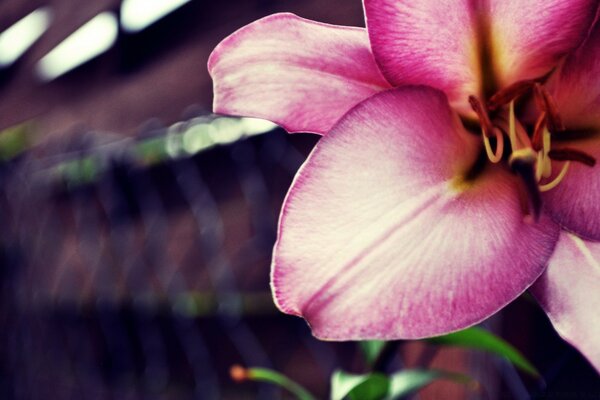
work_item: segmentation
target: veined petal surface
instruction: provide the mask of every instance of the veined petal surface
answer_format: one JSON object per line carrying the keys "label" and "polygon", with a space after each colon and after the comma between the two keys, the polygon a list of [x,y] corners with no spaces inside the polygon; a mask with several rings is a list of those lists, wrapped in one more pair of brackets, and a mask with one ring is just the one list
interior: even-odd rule
{"label": "veined petal surface", "polygon": [[553,97],[564,123],[569,130],[587,130],[600,131],[600,78],[600,29],[600,24],[596,23],[589,37],[581,47],[564,60],[556,71],[550,78],[546,86]]}
{"label": "veined petal surface", "polygon": [[[554,188],[542,194],[544,211],[550,215],[559,225],[587,239],[600,240],[600,180],[600,166],[591,167],[577,162],[572,162],[563,180]],[[590,138],[563,142],[553,145],[553,149],[558,150],[565,148],[581,151],[593,156],[596,160],[600,160],[600,136]],[[554,176],[562,169],[562,162],[553,162]]]}
{"label": "veined petal surface", "polygon": [[472,0],[364,0],[366,22],[373,51],[377,62],[389,82],[396,86],[411,84],[425,84],[444,91],[448,96],[451,103],[460,113],[471,113],[468,103],[468,95],[480,95],[481,90],[480,83],[481,79],[476,24]]}
{"label": "veined petal surface", "polygon": [[268,16],[242,28],[225,39],[217,46],[209,58],[208,67],[214,83],[214,111],[218,113],[256,117],[273,121],[291,132],[301,131],[324,134],[347,111],[357,103],[374,94],[390,87],[374,62],[365,29],[336,26],[310,21],[288,13],[282,13]]}
{"label": "veined petal surface", "polygon": [[318,144],[297,175],[284,204],[280,220],[278,241],[275,245],[271,279],[276,302],[282,311],[306,318],[318,338],[338,340],[416,338],[445,333],[475,324],[495,312],[523,292],[542,272],[558,238],[558,226],[544,218],[537,223],[525,223],[519,199],[516,177],[500,169],[488,168],[471,183],[462,179],[480,153],[480,138],[466,132],[442,93],[431,88],[410,86],[383,92],[366,100],[347,113]]}
{"label": "veined petal surface", "polygon": [[[553,135],[553,149],[567,148],[582,151],[600,160],[600,79],[600,25],[597,24],[585,43],[565,60],[550,78],[546,86],[554,99],[558,110],[567,130]],[[600,170],[598,165],[592,167],[572,162],[564,180],[555,188],[543,194],[546,211],[560,224],[568,230],[588,239],[600,240]],[[556,163],[554,171],[559,171],[561,167],[560,163]]]}
{"label": "veined petal surface", "polygon": [[585,241],[574,235],[564,232],[560,236],[555,252],[551,258],[547,269],[537,282],[532,287],[532,292],[545,310],[554,326],[561,336],[581,351],[600,373],[600,295],[600,242]]}
{"label": "veined petal surface", "polygon": [[494,63],[494,69],[501,86],[506,86],[517,81],[541,77],[551,71],[563,57],[580,45],[587,36],[598,9],[598,0],[479,0],[489,2],[489,16],[491,47]]}

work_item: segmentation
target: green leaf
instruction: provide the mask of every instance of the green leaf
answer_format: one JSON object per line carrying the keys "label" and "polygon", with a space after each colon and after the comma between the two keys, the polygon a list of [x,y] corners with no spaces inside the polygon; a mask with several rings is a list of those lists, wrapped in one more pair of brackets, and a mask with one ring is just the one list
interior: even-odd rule
{"label": "green leaf", "polygon": [[385,341],[375,340],[371,340],[367,341],[362,341],[358,343],[361,349],[365,359],[368,364],[371,365],[375,362],[383,349],[387,343]]}
{"label": "green leaf", "polygon": [[541,376],[536,368],[515,348],[503,339],[484,329],[479,327],[472,327],[467,329],[446,335],[433,338],[427,339],[428,342],[439,345],[446,345],[471,348],[481,350],[505,357],[510,362],[523,371],[536,377]]}
{"label": "green leaf", "polygon": [[6,129],[0,132],[0,160],[7,161],[12,159],[28,149],[32,145],[33,137],[32,139],[33,130],[30,123],[24,123]]}
{"label": "green leaf", "polygon": [[365,374],[361,375],[351,374],[338,370],[333,373],[331,380],[331,400],[341,400],[347,398],[354,400],[380,400],[384,398],[388,392],[390,381],[385,375],[379,373]]}
{"label": "green leaf", "polygon": [[412,393],[423,388],[436,380],[441,379],[450,380],[460,384],[467,385],[472,389],[480,387],[476,381],[464,374],[450,372],[438,370],[426,370],[414,369],[412,370],[403,370],[392,375],[390,381],[390,388],[387,396],[384,400],[394,400]]}
{"label": "green leaf", "polygon": [[233,378],[239,381],[248,380],[260,382],[265,382],[277,385],[291,392],[299,400],[315,400],[316,398],[302,386],[280,373],[266,368],[252,368],[244,369],[238,366],[232,368],[231,374]]}

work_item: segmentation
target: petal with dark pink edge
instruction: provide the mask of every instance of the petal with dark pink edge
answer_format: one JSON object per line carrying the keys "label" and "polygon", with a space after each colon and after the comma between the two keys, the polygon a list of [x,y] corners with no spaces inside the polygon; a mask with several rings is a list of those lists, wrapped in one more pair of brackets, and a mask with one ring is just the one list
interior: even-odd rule
{"label": "petal with dark pink edge", "polygon": [[[565,228],[587,239],[600,240],[600,166],[591,167],[577,162],[572,162],[563,180],[554,188],[542,194],[544,209],[556,222]],[[593,156],[596,160],[600,160],[600,136],[568,142],[560,142],[553,146],[554,151],[563,148],[567,148],[581,151]],[[562,163],[553,162],[554,176],[562,169]]]}
{"label": "petal with dark pink edge", "polygon": [[214,111],[222,114],[249,116],[267,119],[277,123],[291,132],[302,131],[324,134],[351,107],[368,97],[390,86],[380,73],[372,55],[365,29],[337,26],[313,22],[288,13],[272,15],[245,26],[222,41],[209,57],[208,68],[214,83]]}
{"label": "petal with dark pink edge", "polygon": [[589,31],[598,7],[598,0],[536,0],[532,1],[512,0],[480,0],[489,2],[489,15],[491,47],[496,75],[501,86],[506,86],[517,81],[541,77],[549,72],[555,67],[562,57],[580,45]]}
{"label": "petal with dark pink edge", "polygon": [[589,37],[580,48],[565,59],[556,72],[552,74],[546,86],[556,102],[557,108],[565,125],[569,130],[600,131],[600,78],[600,31],[600,24],[596,23]]}
{"label": "petal with dark pink edge", "polygon": [[563,232],[560,237],[554,254],[551,258],[547,269],[537,282],[532,287],[532,292],[546,312],[555,328],[560,335],[584,354],[596,369],[600,371],[600,243],[585,241],[574,235]]}
{"label": "petal with dark pink edge", "polygon": [[408,84],[425,84],[444,91],[448,96],[452,105],[461,113],[472,113],[467,100],[470,95],[479,95],[481,79],[475,21],[471,0],[364,0],[364,4],[367,28],[375,58],[382,71],[389,81],[396,86]]}
{"label": "petal with dark pink edge", "polygon": [[479,138],[466,132],[442,92],[430,88],[408,86],[375,95],[348,112],[318,144],[297,175],[285,201],[280,220],[278,239],[274,251],[271,280],[277,305],[284,312],[305,317],[317,337],[336,340],[415,338],[439,334],[467,327],[484,319],[518,296],[541,274],[558,236],[558,226],[544,218],[536,224],[525,222],[518,195],[516,178],[504,170],[488,168],[474,181],[465,181],[464,174],[472,167],[481,149]]}

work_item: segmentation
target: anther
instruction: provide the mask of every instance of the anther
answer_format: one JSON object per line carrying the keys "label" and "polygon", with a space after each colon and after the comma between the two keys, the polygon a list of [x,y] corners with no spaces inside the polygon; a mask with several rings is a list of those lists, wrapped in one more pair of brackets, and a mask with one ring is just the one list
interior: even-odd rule
{"label": "anther", "polygon": [[515,83],[499,91],[495,94],[489,99],[488,104],[489,109],[493,111],[515,100],[526,93],[533,88],[536,83],[534,80],[523,80]]}
{"label": "anther", "polygon": [[541,111],[546,113],[547,119],[547,123],[548,127],[551,132],[559,132],[564,130],[565,128],[559,115],[557,107],[554,101],[549,93],[545,87],[538,83],[535,83],[535,96],[537,104]]}
{"label": "anther", "polygon": [[596,159],[592,156],[584,152],[575,149],[565,148],[550,150],[547,156],[554,160],[559,161],[572,161],[579,162],[588,166],[592,167],[596,164]]}
{"label": "anther", "polygon": [[471,107],[478,117],[485,136],[489,138],[494,134],[493,126],[490,119],[489,120],[488,112],[484,104],[475,96],[471,95],[469,98],[469,102]]}

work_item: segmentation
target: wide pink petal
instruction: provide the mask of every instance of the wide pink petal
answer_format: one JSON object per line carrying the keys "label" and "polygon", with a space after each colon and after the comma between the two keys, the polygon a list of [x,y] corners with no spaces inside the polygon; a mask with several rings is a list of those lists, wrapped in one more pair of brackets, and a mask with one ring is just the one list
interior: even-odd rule
{"label": "wide pink petal", "polygon": [[[554,188],[542,194],[544,209],[555,221],[568,230],[588,239],[600,241],[600,166],[591,167],[577,162],[572,162],[563,180]],[[557,143],[552,149],[560,149],[564,147],[583,151],[600,161],[600,137],[591,138]],[[555,175],[562,167],[562,163],[554,162],[552,167]]]}
{"label": "wide pink petal", "polygon": [[208,67],[214,83],[214,111],[218,113],[264,118],[277,123],[291,132],[301,131],[319,133],[325,133],[347,111],[354,105],[377,92],[390,87],[376,66],[369,45],[367,33],[364,29],[337,26],[313,22],[288,13],[282,13],[266,17],[244,27],[223,40],[215,49],[209,58]]}
{"label": "wide pink petal", "polygon": [[554,326],[561,336],[581,351],[600,373],[600,247],[600,243],[585,241],[574,235],[562,232],[554,254],[551,258],[548,267],[545,272],[532,287],[532,292],[545,310]]}
{"label": "wide pink petal", "polygon": [[367,27],[374,55],[382,71],[389,81],[396,86],[408,84],[425,84],[444,91],[448,96],[452,105],[462,113],[469,113],[468,95],[481,95],[480,81],[482,81],[480,72],[478,46],[472,0],[364,0]]}
{"label": "wide pink petal", "polygon": [[286,199],[281,215],[278,240],[275,246],[272,269],[272,285],[276,302],[282,311],[306,318],[317,337],[336,340],[414,338],[440,334],[475,324],[495,312],[520,294],[541,274],[558,236],[558,228],[545,217],[537,223],[526,222],[520,205],[516,177],[502,169],[488,168],[474,181],[466,182],[463,175],[473,164],[481,149],[478,137],[465,131],[442,93],[427,87],[403,87],[378,94],[361,103],[342,118],[318,144],[298,174]]}
{"label": "wide pink petal", "polygon": [[575,52],[564,60],[557,71],[550,78],[546,86],[553,97],[562,118],[567,128],[573,130],[600,130],[600,78],[600,29],[600,24],[597,23],[586,42]]}
{"label": "wide pink petal", "polygon": [[551,71],[564,55],[577,48],[585,38],[595,17],[598,6],[598,0],[484,0],[489,2],[489,15],[491,46],[494,62],[494,68],[500,86],[505,86],[520,80],[540,77]]}

